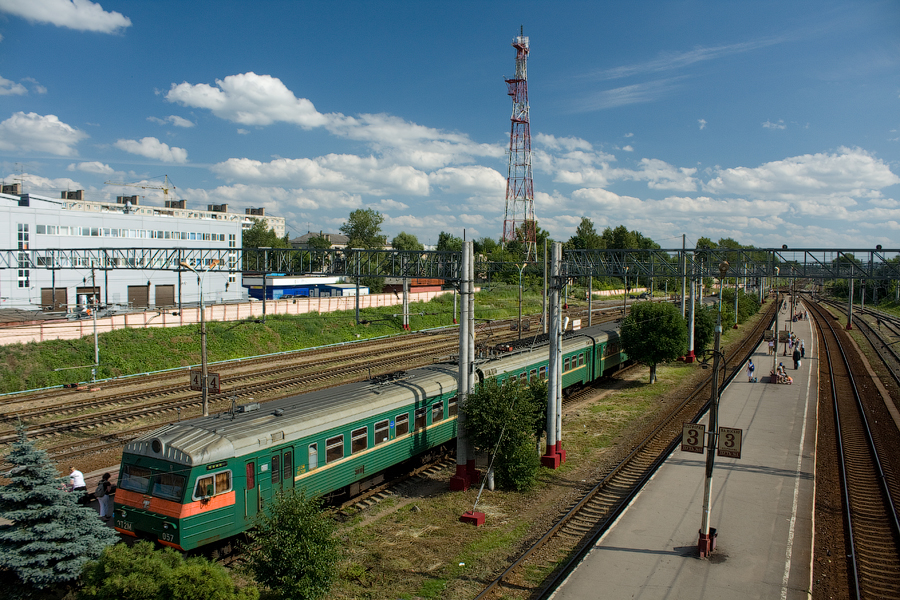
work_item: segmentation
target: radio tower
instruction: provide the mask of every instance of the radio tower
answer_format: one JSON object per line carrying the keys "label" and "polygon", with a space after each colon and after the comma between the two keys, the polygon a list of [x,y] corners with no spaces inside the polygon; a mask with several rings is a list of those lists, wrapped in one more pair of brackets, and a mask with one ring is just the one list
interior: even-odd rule
{"label": "radio tower", "polygon": [[534,198],[532,174],[532,159],[527,82],[527,58],[529,51],[529,38],[524,36],[520,26],[520,33],[511,44],[516,50],[516,71],[514,77],[505,80],[508,87],[508,95],[512,97],[512,111],[505,216],[503,230],[503,243],[520,240],[525,248],[525,261],[536,260],[536,224],[534,210]]}

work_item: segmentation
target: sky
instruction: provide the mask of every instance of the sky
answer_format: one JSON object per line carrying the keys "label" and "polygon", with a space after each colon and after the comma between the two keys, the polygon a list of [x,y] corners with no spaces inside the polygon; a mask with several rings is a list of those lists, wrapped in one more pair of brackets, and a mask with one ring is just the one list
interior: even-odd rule
{"label": "sky", "polygon": [[284,217],[291,238],[312,231],[337,232],[352,210],[370,208],[382,213],[387,240],[404,230],[433,245],[442,230],[469,239],[501,236],[504,217],[512,102],[503,79],[515,74],[514,40],[521,28],[530,41],[528,69],[535,214],[540,226],[561,242],[572,236],[582,217],[590,218],[598,231],[623,224],[668,248],[692,247],[700,237],[733,239],[756,247],[841,248],[900,248],[900,1],[667,0],[645,2],[555,1],[235,1],[0,0],[0,173],[6,183],[21,180],[27,192],[58,198],[61,190],[85,189],[87,200],[114,201],[117,195],[142,194],[141,204],[162,206],[162,192],[104,184],[111,181],[160,185],[165,174],[190,208],[226,203],[232,211],[264,206],[267,214]]}

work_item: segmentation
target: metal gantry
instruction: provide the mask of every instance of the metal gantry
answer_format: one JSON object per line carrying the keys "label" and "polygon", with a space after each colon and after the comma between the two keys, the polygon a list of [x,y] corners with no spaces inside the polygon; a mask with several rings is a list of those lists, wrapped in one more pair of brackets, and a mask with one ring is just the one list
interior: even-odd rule
{"label": "metal gantry", "polygon": [[[34,269],[59,270],[92,267],[105,270],[184,270],[182,263],[204,268],[218,262],[211,270],[220,272],[361,277],[437,278],[456,283],[460,277],[461,254],[457,252],[344,249],[313,250],[274,248],[84,248],[78,249],[0,249],[0,269]],[[639,249],[569,250],[562,253],[561,276],[572,278],[586,277],[639,278],[643,281],[687,277],[719,277],[718,264],[729,262],[726,278],[739,278],[784,280],[794,278],[824,281],[838,279],[865,280],[900,280],[900,249],[679,249]],[[514,262],[495,262],[476,255],[474,268],[476,280],[486,281],[494,274],[517,274],[519,268]],[[543,272],[541,263],[529,263],[529,271]]]}

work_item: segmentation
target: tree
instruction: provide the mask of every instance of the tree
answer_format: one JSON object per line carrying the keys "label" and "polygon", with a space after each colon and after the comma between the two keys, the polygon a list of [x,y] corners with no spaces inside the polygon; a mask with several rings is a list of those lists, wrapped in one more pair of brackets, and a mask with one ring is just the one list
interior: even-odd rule
{"label": "tree", "polygon": [[623,349],[629,357],[650,367],[650,383],[656,383],[656,367],[658,363],[672,361],[683,355],[687,345],[688,337],[687,324],[681,315],[680,308],[670,303],[639,302],[633,305],[629,314],[622,324],[621,333]]}
{"label": "tree", "polygon": [[330,517],[321,512],[321,500],[314,497],[307,497],[304,491],[297,492],[278,493],[270,505],[268,513],[259,513],[255,528],[249,532],[250,543],[245,546],[245,557],[248,569],[252,572],[256,581],[275,591],[284,598],[315,600],[327,594],[337,574],[337,565],[340,559],[340,547],[334,535],[335,523]]}
{"label": "tree", "polygon": [[307,242],[307,249],[317,249],[326,250],[331,248],[331,242],[324,236],[315,236],[309,238]]}
{"label": "tree", "polygon": [[0,569],[6,569],[15,574],[20,585],[36,589],[43,589],[77,579],[88,561],[99,557],[104,548],[116,542],[119,538],[115,531],[105,526],[93,509],[78,505],[77,493],[70,493],[64,489],[64,479],[59,478],[45,451],[36,449],[27,436],[24,426],[18,425],[18,438],[5,458],[13,467],[9,475],[9,482],[0,489],[0,517],[11,521],[11,525],[0,531]]}
{"label": "tree", "polygon": [[400,232],[397,236],[395,236],[391,242],[391,246],[396,250],[413,251],[424,251],[424,245],[420,243],[415,235],[404,232]]}
{"label": "tree", "polygon": [[460,252],[462,249],[463,239],[456,237],[449,233],[441,231],[439,235],[436,251],[451,251]]}
{"label": "tree", "polygon": [[583,216],[580,223],[576,229],[575,235],[569,240],[575,249],[600,249],[604,248],[604,240],[596,231],[593,222],[588,218]]}
{"label": "tree", "polygon": [[698,355],[704,351],[712,342],[714,337],[715,324],[717,319],[717,309],[715,305],[696,306],[694,320],[694,338],[695,354]]}
{"label": "tree", "polygon": [[540,464],[535,448],[536,441],[543,430],[546,417],[547,386],[544,380],[534,381],[526,387],[517,378],[510,378],[499,385],[495,379],[490,379],[479,385],[474,393],[468,396],[465,407],[467,431],[478,451],[491,454],[497,451],[495,470],[497,482],[501,488],[525,492],[534,485]]}
{"label": "tree", "polygon": [[260,596],[257,587],[237,588],[228,572],[221,566],[199,556],[187,557],[171,548],[156,550],[150,541],[140,541],[132,546],[119,544],[105,549],[99,560],[86,564],[83,577],[83,586],[78,595],[79,600],[161,600],[180,599],[203,600],[255,600]]}
{"label": "tree", "polygon": [[379,249],[386,245],[386,238],[381,232],[381,225],[384,220],[384,216],[372,208],[358,209],[351,212],[346,222],[339,227],[340,231],[349,238],[348,248]]}
{"label": "tree", "polygon": [[291,246],[286,236],[283,238],[279,238],[273,229],[268,228],[266,221],[262,220],[255,220],[251,228],[243,232],[242,237],[242,246],[245,248],[258,248],[262,247],[281,248],[290,248]]}

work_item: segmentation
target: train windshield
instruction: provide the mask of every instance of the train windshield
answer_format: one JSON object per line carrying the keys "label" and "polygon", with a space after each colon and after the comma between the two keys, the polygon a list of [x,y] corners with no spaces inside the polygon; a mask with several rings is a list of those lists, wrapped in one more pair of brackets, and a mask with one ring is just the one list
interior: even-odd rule
{"label": "train windshield", "polygon": [[140,493],[147,493],[152,473],[150,469],[133,465],[124,465],[122,471],[121,475],[117,484],[120,488]]}
{"label": "train windshield", "polygon": [[155,497],[178,501],[182,499],[185,481],[185,476],[168,473],[161,473],[153,476],[152,490],[151,494]]}

